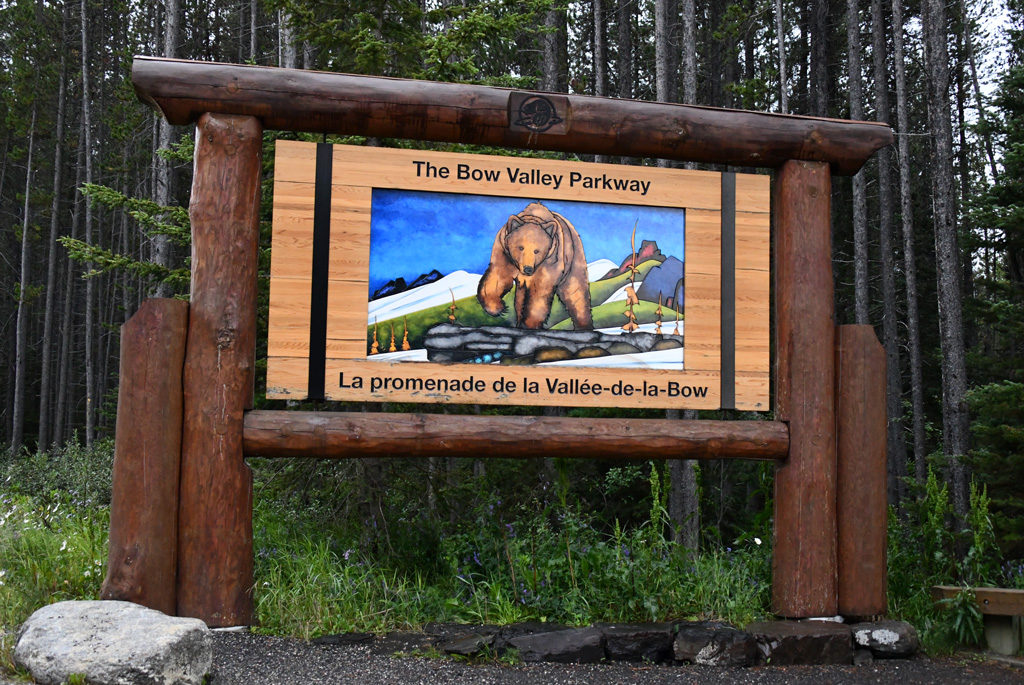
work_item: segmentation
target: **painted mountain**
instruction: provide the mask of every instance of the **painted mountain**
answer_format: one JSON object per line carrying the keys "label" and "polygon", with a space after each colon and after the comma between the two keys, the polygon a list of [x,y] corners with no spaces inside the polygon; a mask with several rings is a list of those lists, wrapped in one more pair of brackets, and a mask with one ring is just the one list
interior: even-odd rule
{"label": "painted mountain", "polygon": [[[628,272],[618,273],[619,264],[609,259],[600,259],[587,264],[596,336],[622,336],[632,290],[634,299],[633,310],[637,326],[631,343],[641,351],[638,355],[621,353],[622,359],[601,359],[601,366],[661,368],[681,368],[681,343],[655,350],[659,342],[651,337],[660,334],[682,336],[682,311],[677,316],[672,303],[682,297],[683,262],[672,256],[662,256],[652,241],[654,251],[643,254],[647,259],[637,263],[637,272],[632,281]],[[441,324],[453,324],[458,328],[490,332],[475,334],[520,338],[530,333],[515,328],[513,303],[514,291],[505,296],[506,310],[499,318],[484,313],[476,297],[480,274],[459,270],[424,285],[372,300],[368,304],[368,358],[381,361],[424,361],[428,359],[424,343],[431,330]],[[557,296],[545,328],[552,331],[572,331],[573,325]],[[564,365],[586,364],[586,359],[553,359],[549,362]],[[517,344],[538,347],[546,343],[526,340]],[[502,326],[514,330],[501,335]],[[403,342],[408,342],[408,349],[402,349]]]}
{"label": "painted mountain", "polygon": [[[668,368],[682,369],[683,269],[685,213],[683,209],[554,200],[532,201],[520,198],[374,189],[372,202],[368,300],[367,359],[387,361],[426,360],[441,360],[437,347],[468,335],[489,339],[466,344],[450,361],[495,362],[494,355],[482,354],[472,359],[468,350],[507,345],[510,338],[525,340],[516,346],[572,348],[572,354],[624,356],[613,363],[628,365],[631,351],[645,358],[635,365],[648,367],[651,355],[671,358]],[[576,231],[585,251],[594,331],[576,329],[563,303],[554,295],[546,320],[538,330],[517,328],[513,288],[504,297],[505,310],[496,315],[487,314],[477,297],[478,286],[494,255],[501,255],[500,239],[528,207],[539,208]],[[582,360],[550,359],[518,354],[519,362],[512,362],[503,355],[502,363],[569,363]],[[612,365],[611,359],[589,361],[596,366]],[[611,341],[602,336],[639,336]],[[424,274],[421,278],[408,281],[411,274]],[[595,335],[593,345],[581,340]],[[442,328],[448,338],[437,339]]]}

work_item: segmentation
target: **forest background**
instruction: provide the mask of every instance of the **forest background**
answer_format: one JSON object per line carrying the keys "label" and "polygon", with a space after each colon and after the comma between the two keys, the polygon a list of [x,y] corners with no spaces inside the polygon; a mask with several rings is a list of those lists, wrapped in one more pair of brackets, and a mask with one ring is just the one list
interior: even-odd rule
{"label": "forest background", "polygon": [[[963,627],[935,611],[925,592],[933,582],[1024,586],[1024,18],[1023,0],[762,0],[432,1],[173,0],[0,0],[0,439],[0,626],[13,626],[32,608],[55,598],[96,595],[103,568],[112,433],[117,399],[118,329],[147,296],[187,296],[192,129],[171,126],[136,101],[129,78],[133,54],[450,81],[887,122],[898,138],[853,178],[836,178],[832,201],[837,323],[873,323],[887,353],[891,613],[910,618],[937,644],[978,640],[976,615]],[[376,629],[437,619],[509,620],[527,617],[574,622],[714,616],[742,622],[767,613],[772,505],[772,468],[753,463],[514,461],[435,459],[391,460],[253,462],[256,484],[257,604],[265,628],[304,635],[353,627]],[[264,155],[261,336],[264,348],[273,138],[300,135],[269,131]],[[334,143],[416,147],[409,141],[335,137]],[[495,411],[485,407],[416,407],[417,411]],[[700,412],[703,418],[769,418],[732,412]],[[597,159],[619,163],[669,165],[665,160]],[[278,406],[264,399],[260,360],[256,405]],[[621,410],[625,416],[666,416],[662,413]],[[445,144],[435,149],[500,152]]]}

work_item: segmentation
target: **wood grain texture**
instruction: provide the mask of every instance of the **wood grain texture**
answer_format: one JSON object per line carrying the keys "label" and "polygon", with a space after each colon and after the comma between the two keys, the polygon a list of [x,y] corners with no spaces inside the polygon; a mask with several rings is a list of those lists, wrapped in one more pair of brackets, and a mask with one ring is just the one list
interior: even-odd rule
{"label": "wood grain texture", "polygon": [[781,422],[743,421],[681,421],[658,419],[595,419],[525,416],[499,416],[260,411],[245,413],[245,453],[250,456],[281,457],[352,458],[365,456],[507,458],[573,457],[647,460],[673,458],[704,459],[738,458],[768,460],[786,458],[789,431]]}
{"label": "wood grain texture", "polygon": [[[975,594],[977,605],[982,614],[1006,616],[1024,616],[1024,590],[988,587],[972,588]],[[956,598],[965,588],[958,586],[932,586],[931,595],[934,601]]]}
{"label": "wood grain texture", "polygon": [[242,414],[252,403],[256,325],[256,288],[262,129],[257,118],[209,113],[200,118],[196,130],[195,169],[191,194],[192,258],[190,317],[184,376],[184,422],[179,513],[178,615],[197,617],[212,626],[250,625],[253,619],[252,480],[242,452]]}
{"label": "wood grain texture", "polygon": [[791,159],[827,162],[837,174],[855,174],[874,151],[893,142],[892,132],[888,125],[673,104],[573,95],[565,95],[567,129],[541,133],[510,126],[509,101],[515,91],[495,87],[407,80],[265,67],[140,57],[133,59],[132,82],[140,99],[161,111],[172,124],[183,125],[197,120],[204,111],[259,116],[265,128],[454,142],[594,154],[653,157],[744,166],[777,167]]}
{"label": "wood grain texture", "polygon": [[837,497],[838,571],[838,612],[845,616],[869,617],[883,614],[887,611],[886,558],[887,525],[886,412],[886,355],[871,325],[843,325],[837,327],[836,346]]}
{"label": "wood grain texture", "polygon": [[[713,409],[720,406],[721,322],[721,176],[715,173],[462,154],[339,146],[334,147],[332,176],[331,261],[328,289],[327,354],[325,388],[330,399],[381,401],[458,402],[560,406],[661,407]],[[389,364],[365,360],[371,189],[377,187],[515,196],[523,193],[521,185],[510,182],[505,169],[509,165],[567,177],[570,170],[633,176],[650,184],[646,197],[624,192],[530,186],[531,198],[626,203],[686,208],[685,310],[686,360],[684,372],[646,369],[612,370],[599,368],[533,367],[529,369],[472,365]],[[275,203],[268,356],[268,397],[301,399],[306,396],[309,342],[309,304],[315,144],[278,140],[275,170]],[[755,410],[768,409],[768,349],[769,177],[739,174],[738,183],[737,389],[738,407]],[[401,390],[341,389],[339,379],[343,372],[347,378],[385,374],[402,378],[483,377],[489,386],[500,377],[542,383],[553,378],[611,384],[622,378],[661,384],[658,396],[637,392],[627,397],[610,393],[571,397],[557,394],[435,393]],[[498,181],[485,183],[416,176],[415,160],[454,170],[461,164],[498,173]],[[667,397],[668,381],[708,390],[699,398]]]}
{"label": "wood grain texture", "polygon": [[787,162],[777,173],[774,186],[775,233],[776,373],[775,419],[787,422],[790,428],[790,457],[775,471],[775,542],[773,552],[773,612],[790,618],[835,615],[837,610],[836,514],[835,373],[833,290],[830,237],[830,174],[827,164],[811,162]]}
{"label": "wood grain texture", "polygon": [[736,174],[735,257],[735,356],[736,376],[735,407],[740,410],[763,411],[769,409],[770,397],[768,378],[770,368],[770,350],[769,346],[770,326],[770,175]]}
{"label": "wood grain texture", "polygon": [[121,328],[121,351],[107,574],[101,589],[101,598],[134,602],[171,615],[176,613],[176,580],[179,479],[183,412],[182,374],[188,322],[189,303],[172,299],[151,299],[143,302],[138,310]]}

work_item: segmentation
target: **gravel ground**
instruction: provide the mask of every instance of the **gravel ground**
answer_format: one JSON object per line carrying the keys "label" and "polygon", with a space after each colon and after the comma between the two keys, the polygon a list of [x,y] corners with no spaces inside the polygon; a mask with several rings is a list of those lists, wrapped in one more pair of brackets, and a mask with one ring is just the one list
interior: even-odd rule
{"label": "gravel ground", "polygon": [[394,656],[414,644],[392,638],[347,645],[314,644],[299,640],[240,633],[216,633],[214,647],[214,672],[211,685],[313,684],[341,683],[413,685],[442,683],[607,685],[631,683],[656,684],[664,683],[755,684],[808,683],[875,683],[899,685],[982,683],[1000,684],[1024,683],[1024,660],[993,661],[971,656],[955,659],[878,660],[862,666],[802,666],[738,668],[612,664],[592,665],[529,664],[510,666],[486,663],[475,664],[443,658]]}

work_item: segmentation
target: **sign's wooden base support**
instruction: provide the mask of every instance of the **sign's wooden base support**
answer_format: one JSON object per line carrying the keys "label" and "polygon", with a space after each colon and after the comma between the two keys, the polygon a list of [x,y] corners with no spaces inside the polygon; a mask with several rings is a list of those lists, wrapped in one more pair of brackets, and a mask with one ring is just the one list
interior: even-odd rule
{"label": "sign's wooden base support", "polygon": [[837,328],[836,352],[837,454],[838,587],[838,610],[844,616],[871,617],[885,614],[887,609],[886,554],[887,511],[886,424],[886,355],[871,325],[844,325]]}
{"label": "sign's wooden base support", "polygon": [[180,454],[182,430],[182,371],[188,321],[188,302],[170,299],[150,299],[121,328],[121,353],[107,576],[101,590],[101,598],[134,602],[173,615],[176,610],[175,585],[177,558],[177,530]]}

